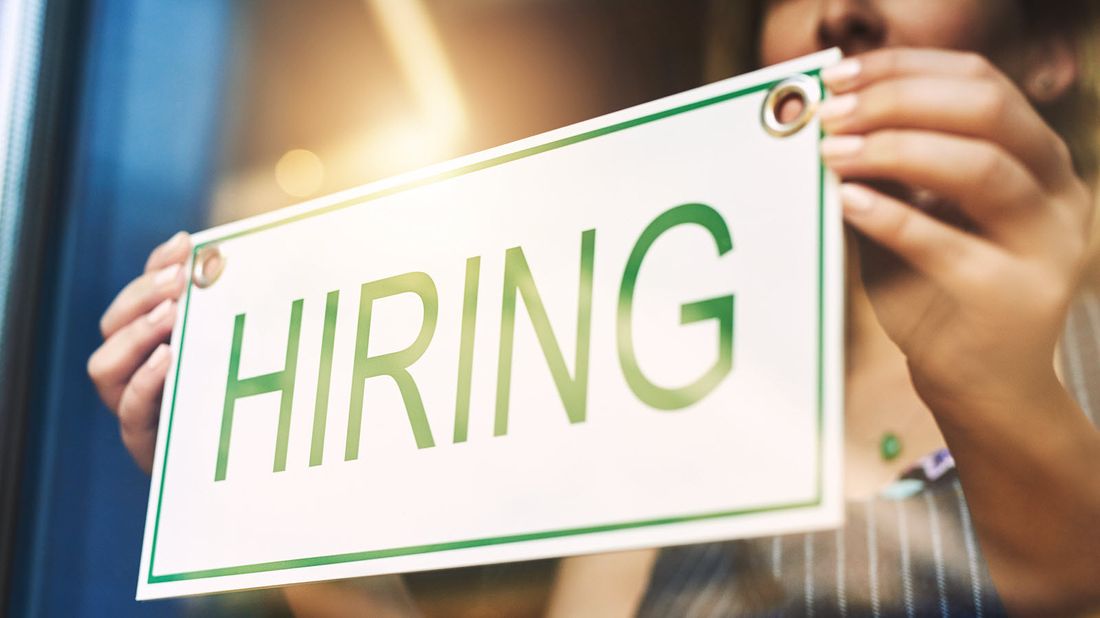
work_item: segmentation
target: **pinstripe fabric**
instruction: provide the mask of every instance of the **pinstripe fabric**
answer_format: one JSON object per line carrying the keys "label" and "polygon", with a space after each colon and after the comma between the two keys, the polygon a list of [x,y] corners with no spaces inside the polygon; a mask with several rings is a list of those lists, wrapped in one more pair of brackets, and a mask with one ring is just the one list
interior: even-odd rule
{"label": "pinstripe fabric", "polygon": [[844,529],[842,528],[837,530],[835,539],[837,556],[835,576],[836,582],[836,589],[837,604],[840,616],[845,617],[848,615],[847,609],[846,592],[846,571],[845,554]]}
{"label": "pinstripe fabric", "polygon": [[870,600],[872,615],[876,617],[881,616],[881,605],[879,593],[878,537],[877,536],[875,510],[876,503],[872,501],[866,501],[866,523],[865,528],[867,532],[868,579],[870,590]]}
{"label": "pinstripe fabric", "polygon": [[[700,617],[741,615],[868,616],[966,616],[1003,614],[969,526],[969,517],[956,476],[950,474],[913,496],[898,501],[881,498],[849,504],[844,533],[819,533],[663,549],[654,568],[649,589],[638,615]],[[778,578],[772,572],[773,546],[777,541],[782,548]]]}
{"label": "pinstripe fabric", "polygon": [[[794,535],[663,549],[654,567],[649,587],[637,615],[644,617],[805,616],[1001,616],[1005,613],[993,586],[973,530],[971,518],[959,480],[953,470],[913,495],[898,500],[881,497],[848,504],[845,527],[833,533]],[[1100,380],[1096,379],[1100,361],[1100,294],[1086,290],[1070,310],[1061,352],[1065,383],[1095,424],[1100,397]]]}
{"label": "pinstripe fabric", "polygon": [[895,502],[898,525],[898,534],[901,545],[900,552],[900,559],[901,563],[903,603],[905,608],[907,618],[915,617],[915,602],[914,598],[911,568],[911,557],[909,551],[909,545],[910,541],[905,510],[900,502]]}
{"label": "pinstripe fabric", "polygon": [[813,553],[813,535],[810,534],[803,537],[804,553],[804,569],[805,609],[807,616],[814,616],[814,573],[813,566],[814,562]]}
{"label": "pinstripe fabric", "polygon": [[943,556],[943,535],[941,531],[940,516],[931,492],[923,492],[922,497],[927,508],[931,538],[931,549],[936,580],[937,598],[939,603],[940,615],[946,618],[949,614],[947,598],[946,566]]}

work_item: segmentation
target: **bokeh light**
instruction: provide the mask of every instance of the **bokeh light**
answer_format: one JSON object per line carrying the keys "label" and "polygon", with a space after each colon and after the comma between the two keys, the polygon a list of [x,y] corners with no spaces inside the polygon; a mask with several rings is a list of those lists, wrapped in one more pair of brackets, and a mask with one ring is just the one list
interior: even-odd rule
{"label": "bokeh light", "polygon": [[309,150],[301,149],[294,149],[285,153],[278,161],[275,167],[275,180],[281,190],[287,194],[296,197],[308,197],[314,194],[321,188],[324,178],[324,166],[318,156]]}

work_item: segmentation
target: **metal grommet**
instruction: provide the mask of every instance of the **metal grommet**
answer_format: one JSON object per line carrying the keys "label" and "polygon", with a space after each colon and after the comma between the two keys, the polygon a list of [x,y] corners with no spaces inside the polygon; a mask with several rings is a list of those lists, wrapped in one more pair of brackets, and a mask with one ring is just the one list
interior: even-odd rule
{"label": "metal grommet", "polygon": [[[821,99],[821,90],[817,81],[805,75],[798,75],[787,79],[774,86],[769,92],[762,107],[761,121],[766,131],[776,137],[786,137],[796,133],[810,122],[816,111],[817,106]],[[782,122],[778,116],[780,106],[791,97],[796,97],[802,101],[802,108],[797,117],[788,122]]]}
{"label": "metal grommet", "polygon": [[195,255],[192,279],[197,287],[204,288],[210,287],[218,278],[225,268],[225,259],[216,245],[202,247]]}

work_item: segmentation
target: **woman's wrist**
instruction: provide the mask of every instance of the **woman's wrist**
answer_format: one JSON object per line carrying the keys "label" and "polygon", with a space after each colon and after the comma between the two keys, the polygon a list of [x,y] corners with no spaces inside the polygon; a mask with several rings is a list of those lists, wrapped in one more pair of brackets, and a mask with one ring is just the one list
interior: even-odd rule
{"label": "woman's wrist", "polygon": [[947,431],[946,425],[960,429],[989,430],[989,423],[1018,423],[1022,419],[1050,408],[1076,407],[1075,402],[1057,376],[1052,364],[1027,371],[1020,371],[1012,375],[986,379],[974,378],[949,384],[923,376],[920,371],[910,366],[910,373],[917,392],[941,425],[941,429]]}

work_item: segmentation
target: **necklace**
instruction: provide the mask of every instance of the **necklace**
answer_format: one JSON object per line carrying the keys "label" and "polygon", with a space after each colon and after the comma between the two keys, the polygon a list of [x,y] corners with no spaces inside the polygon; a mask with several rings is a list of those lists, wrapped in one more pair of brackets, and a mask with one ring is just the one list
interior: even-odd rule
{"label": "necklace", "polygon": [[902,450],[902,443],[899,437],[893,431],[885,431],[882,436],[879,444],[880,454],[883,460],[888,462],[897,458],[900,454]]}

